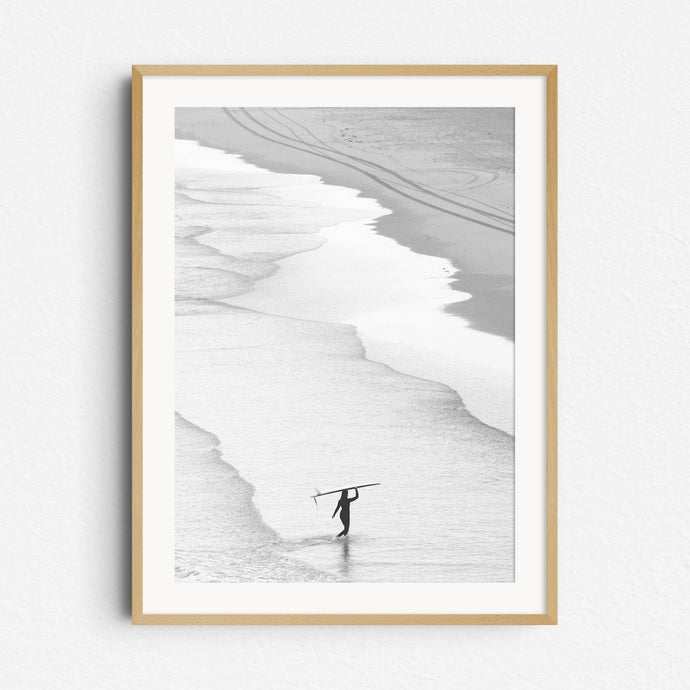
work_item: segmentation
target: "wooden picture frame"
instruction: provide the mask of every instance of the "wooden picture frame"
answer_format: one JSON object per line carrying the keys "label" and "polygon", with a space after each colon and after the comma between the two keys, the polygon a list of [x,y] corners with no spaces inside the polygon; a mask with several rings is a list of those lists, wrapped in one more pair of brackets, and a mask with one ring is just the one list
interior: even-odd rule
{"label": "wooden picture frame", "polygon": [[[288,625],[336,624],[343,625],[553,625],[557,623],[557,67],[553,65],[137,65],[132,67],[132,620],[133,624]],[[528,76],[544,78],[546,85],[546,289],[546,471],[546,546],[545,613],[434,614],[295,614],[157,613],[145,612],[143,574],[144,550],[143,528],[144,474],[143,442],[144,432],[143,405],[143,253],[144,199],[143,155],[144,145],[144,79],[152,77],[185,76],[197,77],[228,76],[492,76],[501,77]]]}

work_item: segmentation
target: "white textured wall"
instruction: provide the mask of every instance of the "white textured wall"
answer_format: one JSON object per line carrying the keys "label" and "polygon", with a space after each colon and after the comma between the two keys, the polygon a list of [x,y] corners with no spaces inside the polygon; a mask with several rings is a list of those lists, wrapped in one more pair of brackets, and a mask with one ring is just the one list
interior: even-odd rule
{"label": "white textured wall", "polygon": [[[99,1],[5,3],[0,44],[3,106],[0,110],[2,233],[0,257],[2,372],[2,538],[0,686],[10,688],[442,688],[592,688],[681,687],[688,676],[690,465],[688,186],[688,28],[679,2],[552,2],[529,0],[465,3],[457,0],[248,2]],[[129,408],[129,76],[131,63],[215,63],[250,63],[558,63],[560,67],[560,412],[560,626],[537,628],[331,628],[131,627],[128,614]]]}

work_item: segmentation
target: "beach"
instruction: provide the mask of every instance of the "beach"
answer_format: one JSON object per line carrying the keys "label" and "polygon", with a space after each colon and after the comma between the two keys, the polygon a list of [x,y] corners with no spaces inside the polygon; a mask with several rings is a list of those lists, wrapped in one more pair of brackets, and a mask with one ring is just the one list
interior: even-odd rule
{"label": "beach", "polygon": [[243,156],[244,160],[279,173],[318,174],[327,184],[360,190],[363,196],[373,198],[395,213],[378,219],[375,230],[418,253],[448,259],[454,265],[453,286],[458,292],[471,294],[473,298],[448,305],[447,310],[463,317],[476,329],[514,340],[514,129],[512,108],[366,108],[176,108],[176,137]]}
{"label": "beach", "polygon": [[[326,183],[321,175],[271,169],[249,163],[245,155],[225,153],[187,139],[176,141],[176,564],[178,581],[513,581],[512,342],[497,327],[483,330],[456,308],[474,297],[458,289],[457,266],[452,257],[417,252],[380,230],[399,213],[356,188]],[[335,501],[325,501],[322,509],[308,499],[314,490],[377,481],[383,485],[365,490],[353,509],[353,531],[345,541],[332,539],[339,527],[329,519]]]}

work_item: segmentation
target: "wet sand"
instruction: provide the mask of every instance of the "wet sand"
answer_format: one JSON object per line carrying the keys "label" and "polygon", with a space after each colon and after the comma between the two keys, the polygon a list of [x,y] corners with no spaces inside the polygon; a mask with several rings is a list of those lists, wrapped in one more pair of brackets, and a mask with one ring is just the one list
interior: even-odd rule
{"label": "wet sand", "polygon": [[393,108],[341,109],[293,109],[177,108],[176,136],[243,156],[245,160],[276,172],[318,174],[329,184],[358,189],[394,212],[378,221],[376,231],[421,254],[449,259],[456,268],[454,288],[473,297],[447,305],[447,312],[464,317],[475,329],[514,339],[513,130],[512,109],[498,109],[488,114],[486,109],[397,109]]}

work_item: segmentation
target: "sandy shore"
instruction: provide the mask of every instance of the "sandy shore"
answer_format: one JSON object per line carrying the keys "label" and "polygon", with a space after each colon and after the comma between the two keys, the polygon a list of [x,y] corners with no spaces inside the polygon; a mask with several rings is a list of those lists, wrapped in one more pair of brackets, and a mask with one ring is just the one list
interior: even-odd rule
{"label": "sandy shore", "polygon": [[435,122],[435,126],[415,127],[414,113],[387,109],[366,109],[367,117],[351,109],[267,109],[177,108],[175,136],[244,156],[245,160],[276,172],[318,174],[329,184],[355,188],[376,199],[394,213],[379,220],[375,230],[420,254],[448,258],[458,270],[454,277],[456,290],[473,295],[471,300],[450,303],[446,309],[465,318],[474,328],[512,339],[514,335],[514,264],[512,138],[512,109],[500,109],[488,116],[486,110],[458,109],[455,114],[446,109],[426,110],[416,115]]}

